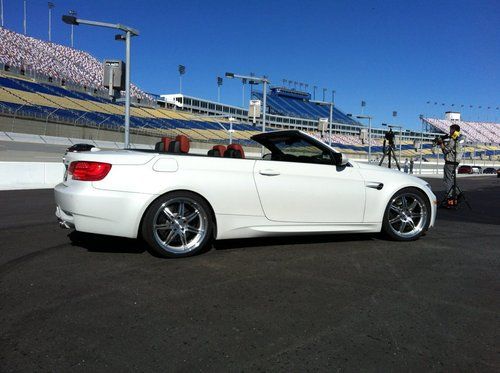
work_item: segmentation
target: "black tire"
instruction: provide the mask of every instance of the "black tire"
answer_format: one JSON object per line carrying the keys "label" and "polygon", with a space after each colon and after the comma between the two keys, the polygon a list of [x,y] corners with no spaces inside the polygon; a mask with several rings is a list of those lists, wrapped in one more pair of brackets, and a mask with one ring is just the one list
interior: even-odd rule
{"label": "black tire", "polygon": [[425,234],[429,226],[431,218],[431,206],[428,197],[421,190],[414,188],[404,188],[393,195],[389,201],[384,214],[382,228],[382,233],[393,240],[400,241],[411,241],[416,240],[420,237]]}
{"label": "black tire", "polygon": [[192,256],[201,253],[210,249],[213,238],[214,220],[210,207],[206,201],[197,194],[185,191],[178,191],[165,194],[153,202],[148,208],[144,216],[141,231],[142,236],[155,255],[166,258],[175,258]]}

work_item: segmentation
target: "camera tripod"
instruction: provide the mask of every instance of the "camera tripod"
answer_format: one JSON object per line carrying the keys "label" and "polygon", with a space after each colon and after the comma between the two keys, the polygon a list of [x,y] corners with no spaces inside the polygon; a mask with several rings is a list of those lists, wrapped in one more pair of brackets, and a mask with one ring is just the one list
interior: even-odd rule
{"label": "camera tripod", "polygon": [[459,205],[463,202],[467,205],[469,209],[472,209],[466,198],[464,193],[457,183],[457,176],[456,172],[458,164],[455,164],[453,170],[453,184],[446,193],[444,198],[441,202],[441,206],[448,208],[453,208],[457,209]]}
{"label": "camera tripod", "polygon": [[387,148],[386,145],[386,141],[384,138],[383,145],[383,156],[379,163],[379,166],[381,166],[386,156],[388,156],[388,168],[391,168],[391,159],[393,159],[397,166],[398,170],[401,170],[400,166],[395,154],[395,147],[394,143],[389,142],[389,146]]}

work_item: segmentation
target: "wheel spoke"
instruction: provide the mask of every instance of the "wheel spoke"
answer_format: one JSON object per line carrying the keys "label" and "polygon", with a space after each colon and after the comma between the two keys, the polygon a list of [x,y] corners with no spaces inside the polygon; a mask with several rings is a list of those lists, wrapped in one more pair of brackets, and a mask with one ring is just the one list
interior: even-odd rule
{"label": "wheel spoke", "polygon": [[405,210],[408,208],[407,201],[405,196],[403,196],[401,197],[402,209]]}
{"label": "wheel spoke", "polygon": [[393,224],[401,220],[399,216],[396,216],[396,217],[390,220],[389,221],[390,224]]}
{"label": "wheel spoke", "polygon": [[183,201],[181,201],[180,203],[179,201],[178,217],[184,217],[185,209],[185,205]]}
{"label": "wheel spoke", "polygon": [[175,219],[175,217],[173,213],[172,213],[168,207],[165,207],[163,210],[164,213],[171,222]]}
{"label": "wheel spoke", "polygon": [[187,225],[189,226],[186,226],[186,232],[190,232],[198,234],[201,233],[205,232],[203,231],[205,230],[191,226]]}
{"label": "wheel spoke", "polygon": [[413,220],[411,219],[410,218],[407,222],[408,225],[410,226],[412,231],[415,229],[415,224]]}
{"label": "wheel spoke", "polygon": [[187,216],[186,217],[186,223],[190,223],[193,220],[199,215],[199,211],[196,209],[195,208],[194,212]]}
{"label": "wheel spoke", "polygon": [[167,245],[171,244],[170,243],[178,233],[176,230],[171,230],[164,242]]}
{"label": "wheel spoke", "polygon": [[404,221],[401,221],[401,225],[399,231],[400,233],[404,233],[405,227],[406,229],[406,224],[408,224]]}
{"label": "wheel spoke", "polygon": [[424,214],[422,213],[411,213],[409,216],[412,218],[419,218],[423,217]]}
{"label": "wheel spoke", "polygon": [[390,209],[391,209],[397,212],[398,213],[402,212],[400,211],[402,210],[398,207],[392,204],[391,203]]}
{"label": "wheel spoke", "polygon": [[413,211],[418,204],[418,202],[416,199],[408,206],[408,210],[411,212]]}
{"label": "wheel spoke", "polygon": [[165,230],[170,229],[172,228],[172,224],[169,222],[162,224],[156,224],[154,225],[154,229],[159,230]]}
{"label": "wheel spoke", "polygon": [[187,245],[187,241],[186,234],[183,232],[179,232],[179,236],[182,244],[182,248],[185,249],[186,249]]}

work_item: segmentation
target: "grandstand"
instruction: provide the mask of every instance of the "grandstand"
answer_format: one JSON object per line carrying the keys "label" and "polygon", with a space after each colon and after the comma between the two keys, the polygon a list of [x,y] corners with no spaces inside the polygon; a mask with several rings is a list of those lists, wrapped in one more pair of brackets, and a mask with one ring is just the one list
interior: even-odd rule
{"label": "grandstand", "polygon": [[[123,129],[123,104],[110,99],[102,85],[103,64],[86,52],[25,36],[0,27],[0,115],[8,120],[0,120],[0,130],[16,131],[15,123],[21,120],[31,120],[31,127],[17,127],[22,131],[48,135],[58,135],[61,128],[85,128],[97,130],[88,136],[101,136],[106,132],[119,134]],[[194,142],[207,145],[226,143],[231,127],[233,141],[246,146],[256,145],[250,140],[251,136],[261,131],[261,118],[252,124],[248,116],[248,109],[179,94],[158,95],[146,93],[133,85],[130,125],[131,133],[150,143],[156,142],[159,136],[187,135]],[[331,140],[329,131],[318,132],[319,118],[329,118],[329,107],[312,100],[309,93],[283,87],[272,87],[267,97],[267,129],[301,129],[324,141],[329,142],[351,156],[366,157],[368,150],[368,140],[366,127],[338,108],[333,109],[333,127]],[[401,133],[401,157],[419,158],[420,139],[424,139],[423,152],[425,159],[435,157],[430,141],[437,133],[446,132],[450,121],[430,118],[424,118],[428,131],[423,134],[407,130]],[[460,122],[468,139],[477,142],[468,151],[469,156],[498,155],[498,124],[469,122]],[[372,127],[372,153],[376,157],[381,155],[385,129]],[[58,133],[47,133],[50,122],[57,124]],[[253,91],[252,99],[262,99],[262,92]]]}

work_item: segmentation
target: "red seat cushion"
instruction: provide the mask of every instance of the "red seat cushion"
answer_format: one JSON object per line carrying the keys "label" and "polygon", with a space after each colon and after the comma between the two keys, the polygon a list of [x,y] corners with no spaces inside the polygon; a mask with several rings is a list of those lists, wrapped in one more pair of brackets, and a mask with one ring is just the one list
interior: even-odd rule
{"label": "red seat cushion", "polygon": [[212,149],[218,152],[220,157],[222,157],[225,151],[226,151],[226,147],[222,145],[214,145]]}
{"label": "red seat cushion", "polygon": [[161,140],[163,144],[163,148],[166,152],[169,148],[169,145],[172,140],[173,142],[173,139],[168,137],[162,137]]}
{"label": "red seat cushion", "polygon": [[178,135],[174,140],[179,142],[179,149],[181,153],[188,153],[190,148],[190,142],[188,137],[183,135]]}
{"label": "red seat cushion", "polygon": [[231,144],[229,145],[228,145],[227,149],[231,149],[237,151],[239,151],[241,155],[241,158],[245,158],[244,150],[240,144]]}

